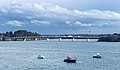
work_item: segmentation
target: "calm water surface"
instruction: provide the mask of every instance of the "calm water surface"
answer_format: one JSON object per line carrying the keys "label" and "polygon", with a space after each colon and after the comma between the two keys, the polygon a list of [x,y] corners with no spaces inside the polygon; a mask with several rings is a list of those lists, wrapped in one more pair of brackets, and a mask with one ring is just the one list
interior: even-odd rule
{"label": "calm water surface", "polygon": [[[33,42],[35,41],[24,42],[20,41],[22,42],[0,42],[0,70],[120,70],[120,43],[118,42],[43,42],[39,41]],[[77,63],[64,63],[63,60],[69,55],[71,55],[77,58]],[[98,51],[102,56],[102,58],[100,59],[93,59],[92,56],[97,53]],[[42,59],[37,59],[38,55],[40,55],[40,54],[44,55],[47,58],[40,60]]]}

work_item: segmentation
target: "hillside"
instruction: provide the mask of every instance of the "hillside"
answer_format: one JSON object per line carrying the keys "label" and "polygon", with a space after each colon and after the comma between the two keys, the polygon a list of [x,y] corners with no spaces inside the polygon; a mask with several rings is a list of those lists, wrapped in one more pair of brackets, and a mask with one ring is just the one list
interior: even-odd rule
{"label": "hillside", "polygon": [[120,34],[114,33],[116,34],[108,35],[108,37],[102,37],[97,41],[100,42],[120,42]]}

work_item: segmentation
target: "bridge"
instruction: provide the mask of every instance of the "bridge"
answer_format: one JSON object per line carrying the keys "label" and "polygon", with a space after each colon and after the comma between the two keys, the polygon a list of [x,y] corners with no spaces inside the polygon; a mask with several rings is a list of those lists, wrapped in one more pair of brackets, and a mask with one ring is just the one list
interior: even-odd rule
{"label": "bridge", "polygon": [[72,39],[73,42],[75,39],[98,39],[102,37],[106,37],[109,35],[107,34],[63,34],[61,35],[46,35],[34,36],[30,36],[16,37],[2,37],[1,35],[0,40],[1,41],[33,41],[44,40],[49,41],[51,39],[59,39],[60,42],[62,39]]}

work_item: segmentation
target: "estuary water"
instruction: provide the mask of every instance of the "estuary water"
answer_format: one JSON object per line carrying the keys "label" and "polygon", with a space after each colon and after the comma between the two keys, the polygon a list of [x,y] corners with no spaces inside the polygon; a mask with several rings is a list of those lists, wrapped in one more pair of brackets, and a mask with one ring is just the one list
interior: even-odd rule
{"label": "estuary water", "polygon": [[[120,42],[82,42],[78,41],[74,42],[68,41],[62,42],[50,41],[52,42],[36,41],[30,41],[22,42],[24,41],[17,42],[19,41],[15,41],[11,42],[0,42],[0,70],[120,70]],[[62,61],[69,55],[71,55],[77,58],[77,63],[66,63]],[[101,59],[97,59],[93,58],[93,55],[97,53],[98,51],[102,56],[102,58]],[[42,55],[41,54],[45,56],[45,59],[37,59],[38,55]]]}

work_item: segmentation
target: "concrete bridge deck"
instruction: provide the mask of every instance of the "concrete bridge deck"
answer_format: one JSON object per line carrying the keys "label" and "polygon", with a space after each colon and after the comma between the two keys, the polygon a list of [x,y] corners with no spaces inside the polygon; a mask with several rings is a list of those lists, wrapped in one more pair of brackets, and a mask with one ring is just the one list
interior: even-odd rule
{"label": "concrete bridge deck", "polygon": [[0,37],[0,41],[26,41],[24,40],[28,41],[32,41],[37,40],[35,41],[39,40],[43,40],[56,39],[100,39],[98,38],[109,36],[106,34],[102,35],[90,34],[68,34],[64,35],[65,34],[61,35],[47,35],[35,36],[31,36],[17,37]]}

